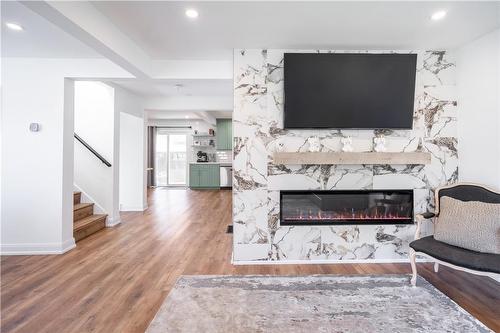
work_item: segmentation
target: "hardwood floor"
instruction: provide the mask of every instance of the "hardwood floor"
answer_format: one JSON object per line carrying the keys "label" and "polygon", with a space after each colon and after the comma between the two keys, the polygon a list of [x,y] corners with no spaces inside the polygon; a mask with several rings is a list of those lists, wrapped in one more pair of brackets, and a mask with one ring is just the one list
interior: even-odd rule
{"label": "hardwood floor", "polygon": [[[230,262],[232,237],[224,232],[231,221],[231,191],[201,191],[156,189],[149,192],[149,208],[146,212],[122,213],[122,224],[116,227],[103,230],[79,242],[77,248],[63,255],[49,256],[2,256],[1,261],[1,332],[144,332],[178,277],[182,274],[229,274],[233,275],[256,274],[296,275],[319,274],[365,274],[410,273],[410,264],[343,264],[321,265],[271,265],[233,266]],[[438,274],[433,273],[431,264],[419,265],[419,273],[444,293],[496,332],[500,332],[500,284],[491,279],[475,276],[441,267]]]}

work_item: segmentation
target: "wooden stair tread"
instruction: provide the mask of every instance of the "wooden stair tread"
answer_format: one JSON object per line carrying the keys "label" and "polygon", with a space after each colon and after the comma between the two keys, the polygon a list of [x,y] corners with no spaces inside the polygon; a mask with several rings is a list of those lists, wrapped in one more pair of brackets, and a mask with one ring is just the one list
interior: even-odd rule
{"label": "wooden stair tread", "polygon": [[80,203],[81,201],[82,193],[78,191],[74,191],[73,194],[73,203],[74,205]]}
{"label": "wooden stair tread", "polygon": [[79,191],[73,191],[73,236],[76,242],[91,235],[105,228],[106,226],[106,214],[94,214],[94,203],[88,202],[81,202],[82,197],[82,193]]}
{"label": "wooden stair tread", "polygon": [[74,222],[73,226],[74,224],[73,230],[76,231],[80,230],[96,222],[106,218],[108,216],[105,214],[95,214],[90,216],[86,217]]}
{"label": "wooden stair tread", "polygon": [[78,204],[74,204],[74,208],[73,209],[74,211],[92,206],[95,204],[93,203],[76,203]]}

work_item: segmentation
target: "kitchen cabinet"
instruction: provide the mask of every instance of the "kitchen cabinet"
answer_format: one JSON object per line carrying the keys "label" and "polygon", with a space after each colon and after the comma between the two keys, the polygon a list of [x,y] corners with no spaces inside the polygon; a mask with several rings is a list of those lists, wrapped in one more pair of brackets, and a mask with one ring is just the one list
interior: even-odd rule
{"label": "kitchen cabinet", "polygon": [[232,119],[216,119],[216,128],[217,126],[216,135],[216,146],[218,150],[232,150]]}
{"label": "kitchen cabinet", "polygon": [[220,173],[218,164],[190,164],[189,179],[189,187],[196,189],[207,188],[207,189],[220,187]]}

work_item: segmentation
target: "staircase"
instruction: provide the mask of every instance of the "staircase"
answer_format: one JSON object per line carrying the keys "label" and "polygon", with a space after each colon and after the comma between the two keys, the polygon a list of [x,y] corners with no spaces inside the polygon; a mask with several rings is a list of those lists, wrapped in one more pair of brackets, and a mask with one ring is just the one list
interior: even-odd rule
{"label": "staircase", "polygon": [[105,225],[107,214],[93,214],[94,207],[94,203],[81,203],[81,192],[74,192],[73,197],[74,201],[73,214],[73,234],[76,242],[92,234],[97,232],[105,227]]}

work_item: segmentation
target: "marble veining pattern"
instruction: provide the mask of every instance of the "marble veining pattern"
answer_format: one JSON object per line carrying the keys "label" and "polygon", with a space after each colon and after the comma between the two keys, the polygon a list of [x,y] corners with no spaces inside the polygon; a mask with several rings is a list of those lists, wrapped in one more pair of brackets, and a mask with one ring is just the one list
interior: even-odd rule
{"label": "marble veining pattern", "polygon": [[[369,51],[275,50],[234,50],[234,107],[233,122],[234,144],[233,214],[234,224],[234,260],[338,260],[407,259],[408,243],[413,239],[414,225],[391,226],[315,226],[283,227],[279,226],[279,190],[383,189],[414,189],[416,214],[433,208],[432,189],[438,186],[455,182],[458,177],[457,109],[455,79],[455,62],[452,55],[444,51],[403,51],[417,54],[417,69],[413,130],[291,130],[283,129],[283,53],[288,52],[365,52]],[[355,152],[371,151],[373,138],[378,134],[385,134],[388,152],[426,151],[432,154],[430,165],[273,165],[272,154],[280,143],[284,146],[284,150],[297,152],[309,150],[307,140],[310,136],[319,136],[321,144],[321,151],[341,151],[341,137],[348,135],[352,137]],[[371,53],[392,53],[397,51],[374,51]],[[427,225],[423,233],[430,230]]]}

